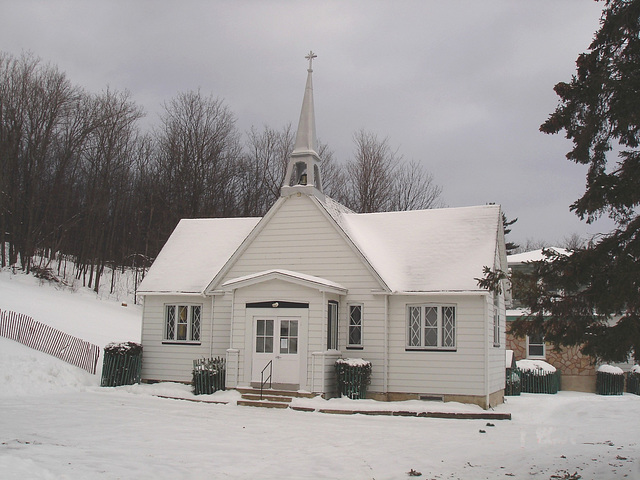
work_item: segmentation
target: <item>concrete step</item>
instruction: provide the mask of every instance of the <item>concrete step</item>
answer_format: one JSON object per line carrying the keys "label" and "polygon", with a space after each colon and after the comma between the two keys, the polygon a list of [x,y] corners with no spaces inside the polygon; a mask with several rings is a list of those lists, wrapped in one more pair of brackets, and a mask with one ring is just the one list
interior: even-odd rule
{"label": "concrete step", "polygon": [[[285,390],[263,389],[263,396],[277,396],[303,398],[315,398],[318,394],[306,392],[290,391]],[[241,387],[237,387],[236,390],[242,394],[260,395],[260,388]]]}
{"label": "concrete step", "polygon": [[236,405],[246,406],[268,408],[276,408],[285,409],[289,407],[289,404],[284,402],[275,402],[255,400],[238,400]]}
{"label": "concrete step", "polygon": [[242,399],[250,400],[265,400],[275,402],[280,402],[289,403],[292,401],[292,397],[283,396],[277,395],[273,395],[263,394],[262,399],[260,397],[259,393],[246,393],[242,395]]}

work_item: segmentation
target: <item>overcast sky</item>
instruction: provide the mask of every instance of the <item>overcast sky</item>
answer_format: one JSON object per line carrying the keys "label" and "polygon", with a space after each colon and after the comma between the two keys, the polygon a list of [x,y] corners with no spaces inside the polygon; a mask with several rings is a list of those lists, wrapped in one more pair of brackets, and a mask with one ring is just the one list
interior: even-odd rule
{"label": "overcast sky", "polygon": [[569,211],[569,205],[583,194],[586,169],[564,159],[572,144],[561,136],[544,135],[537,130],[558,104],[553,85],[571,79],[578,53],[585,52],[598,26],[603,4],[587,0],[320,1],[178,1],[0,0],[0,49],[15,55],[27,50],[58,66],[74,83],[96,93],[108,87],[131,92],[133,99],[146,110],[145,125],[157,124],[161,104],[181,92],[196,89],[224,100],[236,116],[241,133],[253,126],[280,128],[288,123],[297,124],[308,66],[304,57],[311,49],[318,55],[313,64],[317,135],[334,150],[337,161],[352,156],[354,131],[364,129],[388,140],[407,159],[422,162],[443,188],[443,201],[450,207],[500,202],[509,219],[518,217],[509,239],[519,242],[534,238],[557,244],[574,233],[586,236],[610,230],[610,221],[588,226]]}

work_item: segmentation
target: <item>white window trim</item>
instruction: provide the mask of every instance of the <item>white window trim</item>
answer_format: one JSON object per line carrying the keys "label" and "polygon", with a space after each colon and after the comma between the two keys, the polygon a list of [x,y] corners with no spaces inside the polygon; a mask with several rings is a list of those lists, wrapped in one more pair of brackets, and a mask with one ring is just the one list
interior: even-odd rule
{"label": "white window trim", "polygon": [[[201,345],[203,321],[203,305],[195,303],[169,303],[164,304],[163,313],[163,344],[182,344]],[[178,340],[177,337],[178,329],[177,316],[179,307],[188,307],[187,320],[187,340]],[[194,307],[200,307],[200,333],[199,338],[195,340],[191,338],[192,334],[193,310]],[[176,311],[176,318],[174,328],[174,338],[168,338],[167,323],[167,316],[169,311],[168,307],[175,307]]]}
{"label": "white window trim", "polygon": [[[418,304],[407,304],[405,310],[405,350],[410,351],[457,351],[458,318],[458,309],[456,304],[432,303],[422,303]],[[425,307],[437,307],[437,346],[428,346],[424,345],[425,341],[424,337]],[[448,307],[454,308],[454,325],[453,346],[442,346],[442,331],[443,327],[442,320],[442,309]],[[410,334],[409,330],[410,320],[410,307],[421,307],[421,320],[420,333],[421,337],[420,346],[410,345]]]}
{"label": "white window trim", "polygon": [[[347,349],[363,349],[364,341],[363,335],[364,331],[363,327],[364,323],[364,308],[363,304],[359,303],[352,303],[348,305],[347,314],[348,314],[347,337]],[[351,321],[351,309],[354,307],[360,307],[360,326],[359,324],[360,332],[360,343],[357,344],[351,343],[351,334],[350,336],[352,326]]]}
{"label": "white window trim", "polygon": [[[528,359],[546,359],[546,343],[543,337],[542,346],[542,355],[530,355],[530,338],[527,334],[526,339],[526,354]],[[540,345],[539,343],[535,343],[532,345]]]}

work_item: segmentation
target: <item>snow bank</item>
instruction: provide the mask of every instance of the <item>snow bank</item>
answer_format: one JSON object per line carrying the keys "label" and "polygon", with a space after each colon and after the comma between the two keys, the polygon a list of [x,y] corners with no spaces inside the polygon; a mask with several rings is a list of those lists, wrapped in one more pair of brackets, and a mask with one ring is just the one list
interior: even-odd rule
{"label": "snow bank", "polygon": [[600,366],[599,366],[597,370],[599,372],[610,373],[608,374],[623,375],[624,371],[620,368],[615,366],[604,364]]}
{"label": "snow bank", "polygon": [[640,365],[635,365],[631,368],[631,372],[635,373],[639,373],[640,375]]}
{"label": "snow bank", "polygon": [[92,386],[97,387],[99,383],[99,376],[91,374],[81,369],[56,358],[35,350],[9,339],[0,337],[0,397],[7,397],[19,395],[38,395],[67,392],[71,390],[81,390]]}
{"label": "snow bank", "polygon": [[552,373],[556,371],[556,368],[548,363],[542,360],[532,360],[524,359],[516,362],[517,366],[520,370],[527,371],[540,371],[546,373]]}

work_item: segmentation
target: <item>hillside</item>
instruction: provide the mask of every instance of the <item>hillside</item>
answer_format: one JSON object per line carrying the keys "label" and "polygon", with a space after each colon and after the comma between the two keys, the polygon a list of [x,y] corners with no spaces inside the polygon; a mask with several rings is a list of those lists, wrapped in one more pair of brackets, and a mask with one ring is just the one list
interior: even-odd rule
{"label": "hillside", "polygon": [[[100,389],[98,377],[5,338],[0,338],[0,477],[4,479],[168,478],[295,479],[406,479],[410,470],[420,472],[425,479],[481,479],[532,478],[541,479],[640,478],[640,443],[636,437],[640,427],[640,397],[629,394],[612,398],[577,392],[511,397],[498,410],[512,413],[512,421],[461,420],[359,415],[337,415],[261,409],[235,406],[235,392],[217,392],[215,399],[229,401],[228,406],[159,398],[157,394],[193,399],[188,386],[168,383]],[[35,278],[0,272],[0,309],[13,309],[102,346],[109,341],[140,340],[140,307],[100,298],[79,288],[74,291],[49,284],[40,285]],[[413,401],[419,403],[396,402],[394,409],[469,410],[474,406]],[[390,404],[369,401],[311,400],[343,408],[387,408]]]}

